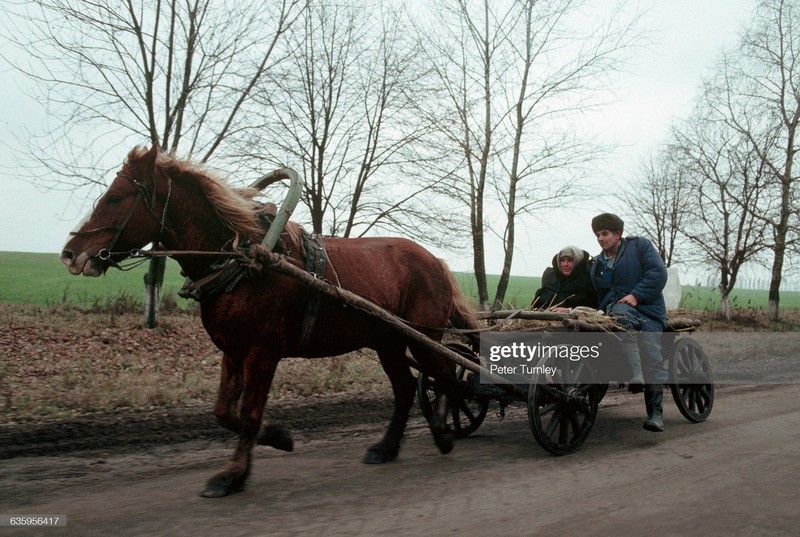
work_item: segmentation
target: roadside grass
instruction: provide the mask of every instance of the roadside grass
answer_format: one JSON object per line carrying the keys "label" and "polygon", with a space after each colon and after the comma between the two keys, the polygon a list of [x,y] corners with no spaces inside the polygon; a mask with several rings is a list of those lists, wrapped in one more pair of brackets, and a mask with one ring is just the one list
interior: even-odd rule
{"label": "roadside grass", "polygon": [[[67,418],[83,414],[126,409],[166,408],[200,404],[212,408],[219,382],[221,353],[210,340],[197,316],[182,312],[162,316],[159,326],[152,330],[141,327],[139,311],[120,311],[117,304],[108,309],[90,311],[69,306],[44,306],[0,303],[0,321],[5,328],[0,334],[0,424],[42,421]],[[376,356],[370,352],[354,352],[347,355],[322,359],[286,358],[279,364],[270,394],[270,399],[283,399],[325,394],[352,394],[381,393],[390,398],[391,389]]]}

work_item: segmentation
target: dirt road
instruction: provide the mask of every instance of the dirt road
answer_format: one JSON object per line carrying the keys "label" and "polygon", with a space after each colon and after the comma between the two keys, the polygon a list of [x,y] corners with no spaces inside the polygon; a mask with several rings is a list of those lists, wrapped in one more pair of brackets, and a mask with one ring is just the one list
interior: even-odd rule
{"label": "dirt road", "polygon": [[646,433],[641,428],[643,406],[639,396],[610,391],[602,405],[597,426],[581,451],[567,457],[552,457],[535,445],[528,427],[525,408],[511,408],[503,421],[491,415],[473,436],[458,443],[451,455],[439,456],[421,418],[415,418],[398,461],[373,467],[359,462],[365,448],[379,437],[384,424],[373,421],[295,430],[297,446],[293,454],[257,447],[252,474],[245,492],[215,501],[197,496],[207,478],[230,456],[230,439],[208,439],[128,450],[118,447],[67,454],[0,459],[0,514],[67,515],[67,527],[32,529],[0,528],[0,537],[23,535],[167,535],[171,536],[306,535],[682,535],[796,535],[800,529],[800,384],[757,388],[737,387],[719,389],[710,421],[693,426],[682,418],[670,399],[666,401],[665,434]]}

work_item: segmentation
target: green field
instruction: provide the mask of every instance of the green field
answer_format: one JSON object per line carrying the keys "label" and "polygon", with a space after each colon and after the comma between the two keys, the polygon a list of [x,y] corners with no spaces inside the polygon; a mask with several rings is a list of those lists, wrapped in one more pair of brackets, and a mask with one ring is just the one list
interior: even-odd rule
{"label": "green field", "polygon": [[[79,306],[87,306],[123,295],[143,298],[144,290],[143,278],[147,271],[147,263],[128,271],[110,270],[105,276],[94,278],[71,276],[56,254],[0,252],[0,302],[11,303],[22,303],[46,306],[64,304]],[[162,293],[176,295],[182,284],[184,279],[180,274],[180,267],[173,261],[169,259]]]}
{"label": "green field", "polygon": [[[147,269],[147,263],[126,272],[111,269],[105,276],[98,278],[77,277],[70,275],[56,254],[0,252],[0,303],[20,303],[47,306],[63,304],[77,306],[88,306],[109,301],[121,296],[127,296],[137,300],[143,300],[143,279]],[[506,302],[509,307],[527,307],[540,283],[540,277],[512,276],[506,296]],[[716,310],[720,304],[717,290],[694,286],[683,286],[682,308]],[[735,290],[731,297],[733,307],[739,309],[765,309],[767,304],[767,290]],[[173,261],[169,259],[162,294],[175,296],[184,279],[180,274],[180,267]],[[477,302],[477,286],[471,273],[456,273],[456,278],[467,296]],[[784,292],[781,296],[781,308],[800,310],[800,292]],[[493,296],[499,276],[489,275],[489,293]],[[177,299],[179,304],[187,302],[182,299]]]}

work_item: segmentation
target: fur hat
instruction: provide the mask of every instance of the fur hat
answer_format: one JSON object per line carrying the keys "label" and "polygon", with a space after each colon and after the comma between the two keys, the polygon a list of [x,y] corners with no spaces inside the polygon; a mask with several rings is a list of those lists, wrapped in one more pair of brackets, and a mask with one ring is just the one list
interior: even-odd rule
{"label": "fur hat", "polygon": [[607,230],[613,232],[618,232],[622,233],[624,228],[624,223],[622,219],[616,215],[611,213],[603,213],[593,218],[591,222],[592,230],[596,233],[602,230]]}
{"label": "fur hat", "polygon": [[575,246],[567,246],[562,248],[558,254],[557,259],[559,261],[564,257],[570,257],[575,265],[578,265],[583,259],[584,255],[583,250]]}

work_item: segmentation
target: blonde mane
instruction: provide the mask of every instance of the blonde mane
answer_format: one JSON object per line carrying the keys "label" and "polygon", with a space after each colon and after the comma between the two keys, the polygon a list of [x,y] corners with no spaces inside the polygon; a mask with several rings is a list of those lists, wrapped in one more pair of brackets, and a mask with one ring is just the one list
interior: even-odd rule
{"label": "blonde mane", "polygon": [[[246,188],[235,188],[203,166],[193,162],[176,158],[173,153],[159,153],[156,162],[156,169],[176,180],[189,177],[195,181],[213,207],[223,224],[236,234],[236,243],[245,238],[257,243],[263,238],[264,232],[258,211],[262,206],[253,199],[259,194],[258,190]],[[299,242],[302,226],[289,220],[286,225],[284,231],[292,242]],[[127,163],[141,157],[147,152],[144,148],[137,147],[129,153]]]}

